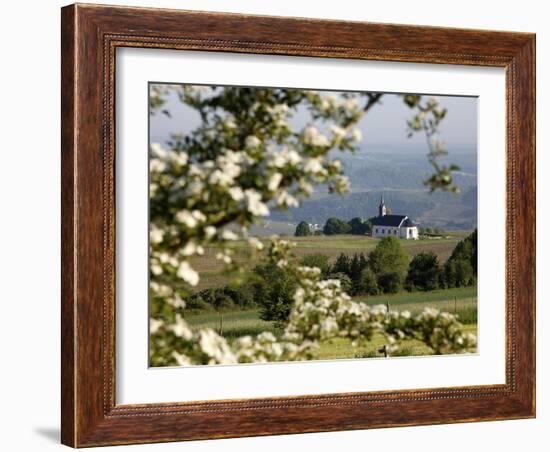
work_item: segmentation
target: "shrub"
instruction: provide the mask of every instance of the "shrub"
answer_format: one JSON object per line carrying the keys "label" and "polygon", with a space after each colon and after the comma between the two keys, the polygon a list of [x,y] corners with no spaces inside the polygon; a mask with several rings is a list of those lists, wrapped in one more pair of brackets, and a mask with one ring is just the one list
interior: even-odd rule
{"label": "shrub", "polygon": [[336,279],[340,281],[340,284],[343,291],[349,294],[350,294],[353,288],[351,277],[350,279],[348,275],[340,272],[338,273],[334,273],[330,275],[329,274],[329,279]]}
{"label": "shrub", "polygon": [[439,263],[437,255],[432,252],[424,252],[416,255],[414,257],[410,263],[405,285],[408,290],[412,290],[416,289],[426,291],[433,290],[439,287],[439,281],[441,269]]}
{"label": "shrub", "polygon": [[445,278],[447,287],[457,287],[466,286],[475,280],[472,266],[469,260],[463,259],[449,259],[445,265],[444,272],[445,270]]}
{"label": "shrub", "polygon": [[281,269],[273,264],[257,265],[253,271],[257,275],[257,279],[254,285],[256,302],[260,307],[260,319],[268,321],[273,321],[278,326],[284,325],[287,321],[294,302],[294,295],[297,285],[297,280],[296,275],[285,269]]}
{"label": "shrub", "polygon": [[350,233],[351,229],[350,225],[346,222],[334,217],[332,217],[327,220],[323,229],[324,234],[329,235],[341,234],[345,234]]}
{"label": "shrub", "polygon": [[313,253],[304,256],[300,261],[300,265],[311,267],[316,267],[320,269],[323,277],[326,277],[330,273],[331,267],[329,259],[329,256],[325,255],[321,253]]}
{"label": "shrub", "polygon": [[377,281],[379,286],[384,293],[397,293],[401,290],[402,286],[402,278],[400,274],[396,272],[387,272],[378,276],[378,280]]}
{"label": "shrub", "polygon": [[371,232],[371,224],[367,221],[363,221],[363,219],[359,217],[356,217],[351,219],[348,223],[350,227],[350,233],[357,235],[363,235],[367,234]]}
{"label": "shrub", "polygon": [[294,235],[298,237],[301,236],[309,236],[311,235],[311,231],[310,227],[308,223],[304,221],[301,221],[297,226]]}
{"label": "shrub", "polygon": [[362,270],[356,289],[356,293],[359,294],[377,295],[379,293],[379,289],[376,276],[372,270],[368,267]]}
{"label": "shrub", "polygon": [[249,282],[238,285],[226,287],[225,291],[231,298],[234,304],[241,308],[248,308],[256,305],[255,292],[254,286]]}
{"label": "shrub", "polygon": [[185,301],[186,307],[185,305],[186,309],[193,310],[208,310],[212,308],[212,306],[208,304],[200,294],[195,294],[191,296]]}
{"label": "shrub", "polygon": [[403,249],[399,239],[395,237],[386,237],[381,239],[374,250],[369,255],[369,266],[378,277],[386,273],[397,273],[399,280],[399,285],[401,286],[407,274],[409,262],[409,258]]}

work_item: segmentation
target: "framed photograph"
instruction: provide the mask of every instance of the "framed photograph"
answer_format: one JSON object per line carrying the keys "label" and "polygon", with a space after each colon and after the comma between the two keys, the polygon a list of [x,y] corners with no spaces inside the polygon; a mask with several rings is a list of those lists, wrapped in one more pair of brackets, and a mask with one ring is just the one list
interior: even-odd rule
{"label": "framed photograph", "polygon": [[62,8],[62,443],[79,447],[524,418],[535,417],[535,38],[534,34],[75,4]]}

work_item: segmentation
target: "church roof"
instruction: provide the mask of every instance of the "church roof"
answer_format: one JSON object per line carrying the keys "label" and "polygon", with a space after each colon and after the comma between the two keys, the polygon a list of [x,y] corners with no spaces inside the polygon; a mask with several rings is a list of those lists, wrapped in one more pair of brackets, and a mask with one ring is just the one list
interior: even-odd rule
{"label": "church roof", "polygon": [[376,217],[373,221],[373,226],[383,226],[396,227],[400,226],[401,222],[406,219],[407,219],[407,215],[393,215],[389,214],[391,215],[387,215]]}

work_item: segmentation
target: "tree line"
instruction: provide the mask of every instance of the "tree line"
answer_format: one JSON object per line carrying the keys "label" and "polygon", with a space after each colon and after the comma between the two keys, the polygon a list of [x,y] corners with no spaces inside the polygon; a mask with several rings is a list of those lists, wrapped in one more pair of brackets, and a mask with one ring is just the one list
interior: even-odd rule
{"label": "tree line", "polygon": [[[327,235],[349,234],[356,235],[364,235],[372,233],[372,223],[375,217],[364,220],[359,217],[355,217],[348,221],[340,219],[336,217],[329,217],[322,229],[322,234]],[[321,233],[321,230],[316,231],[311,228],[310,224],[305,221],[301,221],[297,226],[294,235],[298,237],[315,235]]]}
{"label": "tree line", "polygon": [[394,237],[388,237],[381,240],[373,251],[367,257],[362,253],[356,253],[352,256],[341,253],[331,268],[332,277],[343,275],[342,284],[348,287],[348,292],[352,295],[374,295],[382,293],[396,293],[404,289],[408,291],[425,291],[474,285],[477,281],[477,230],[456,245],[450,257],[444,263],[440,263],[438,256],[432,251],[418,253],[410,260],[401,245],[400,240]]}
{"label": "tree line", "polygon": [[[354,217],[348,221],[335,217],[329,217],[321,230],[313,230],[310,224],[306,221],[302,221],[297,225],[294,236],[301,237],[321,234],[328,235],[350,234],[353,235],[368,235],[372,233],[372,226],[373,222],[376,217],[372,217],[366,220],[359,217]],[[435,227],[419,227],[419,233],[422,235],[429,235],[438,236],[444,234],[445,230]]]}

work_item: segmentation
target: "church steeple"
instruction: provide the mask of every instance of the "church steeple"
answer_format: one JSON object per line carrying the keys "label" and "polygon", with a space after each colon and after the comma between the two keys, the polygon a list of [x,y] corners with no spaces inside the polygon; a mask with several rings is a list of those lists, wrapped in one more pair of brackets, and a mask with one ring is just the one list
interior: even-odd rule
{"label": "church steeple", "polygon": [[383,195],[381,195],[379,207],[379,217],[381,217],[386,215],[386,204],[385,206]]}

